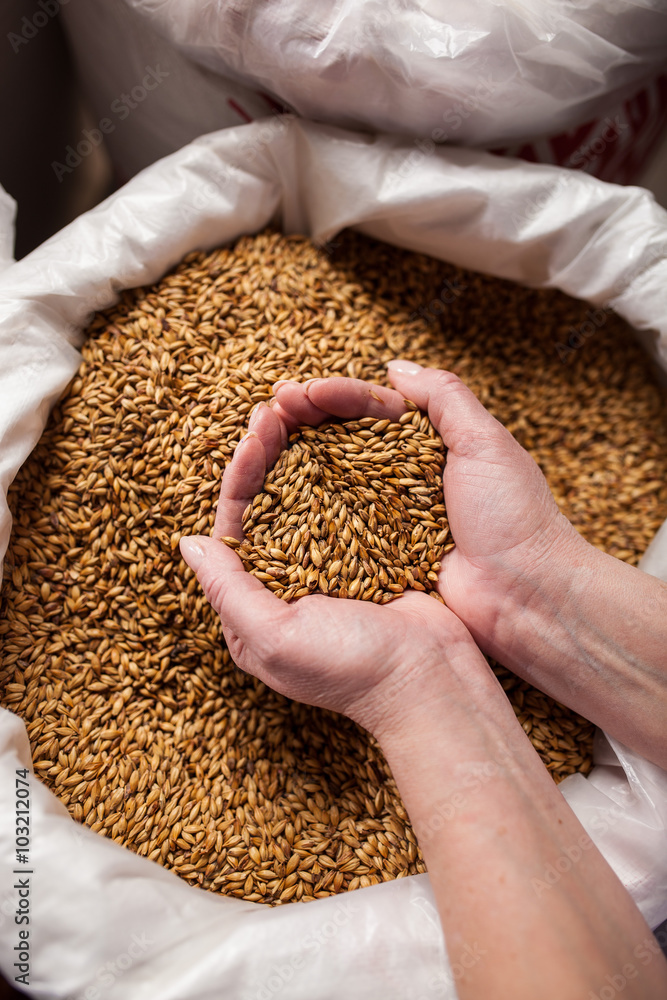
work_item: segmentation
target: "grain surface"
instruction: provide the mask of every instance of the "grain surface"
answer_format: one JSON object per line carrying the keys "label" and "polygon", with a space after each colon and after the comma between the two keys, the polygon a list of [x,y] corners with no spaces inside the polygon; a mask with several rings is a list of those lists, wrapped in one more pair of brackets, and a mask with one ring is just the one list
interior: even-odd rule
{"label": "grain surface", "polygon": [[317,592],[334,597],[358,599],[384,604],[397,598],[409,587],[441,599],[436,588],[442,556],[454,548],[444,505],[442,478],[446,448],[427,417],[413,406],[398,422],[368,418],[342,423],[328,422],[317,428],[303,427],[293,435],[272,470],[266,475],[263,490],[248,506],[243,517],[244,540],[224,539],[241,557],[247,570],[287,602]]}
{"label": "grain surface", "polygon": [[[5,566],[0,633],[2,703],[26,719],[36,772],[58,795],[75,818],[202,887],[267,904],[315,898],[424,870],[419,847],[382,754],[369,735],[344,718],[288,701],[236,669],[221,641],[219,625],[178,551],[179,536],[212,529],[220,477],[255,403],[269,399],[275,380],[345,374],[384,383],[384,363],[396,356],[454,369],[537,458],[564,513],[594,545],[635,564],[667,512],[667,425],[663,399],[651,380],[647,362],[628,329],[610,314],[576,350],[557,350],[590,320],[590,308],[555,292],[529,290],[456,269],[349,233],[322,250],[302,238],[266,233],[221,250],[191,255],[156,286],[124,293],[118,305],[93,319],[78,375],[52,415],[42,440],[10,490],[14,529]],[[592,726],[498,666],[498,674],[528,735],[555,778],[590,767]]]}

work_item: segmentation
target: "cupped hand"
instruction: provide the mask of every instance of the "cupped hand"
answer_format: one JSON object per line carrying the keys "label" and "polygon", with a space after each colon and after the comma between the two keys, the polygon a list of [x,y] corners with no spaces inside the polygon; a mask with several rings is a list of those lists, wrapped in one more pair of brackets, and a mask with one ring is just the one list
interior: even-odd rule
{"label": "cupped hand", "polygon": [[366,601],[311,595],[290,603],[280,600],[245,570],[238,554],[219,540],[226,536],[242,539],[242,515],[249,501],[261,490],[267,467],[274,463],[286,439],[284,423],[270,407],[262,405],[253,413],[248,434],[241,440],[224,474],[213,537],[182,538],[180,551],[197,576],[208,599],[220,617],[227,645],[236,664],[287,697],[344,713],[377,735],[386,733],[425,703],[439,698],[459,705],[473,698],[504,698],[484,659],[465,627],[452,612],[424,593],[408,592],[383,607]]}
{"label": "cupped hand", "polygon": [[503,618],[508,608],[526,613],[542,602],[551,575],[566,564],[581,538],[558,509],[544,477],[536,463],[503,426],[484,407],[458,377],[449,372],[421,367],[405,360],[388,364],[388,373],[395,390],[348,378],[314,379],[305,383],[281,382],[275,388],[274,412],[289,431],[302,423],[317,424],[331,417],[354,419],[364,416],[397,418],[405,410],[404,399],[409,399],[427,413],[449,449],[442,480],[450,527],[457,547],[443,558],[438,587],[448,607],[454,611],[486,652],[508,660],[508,627]]}

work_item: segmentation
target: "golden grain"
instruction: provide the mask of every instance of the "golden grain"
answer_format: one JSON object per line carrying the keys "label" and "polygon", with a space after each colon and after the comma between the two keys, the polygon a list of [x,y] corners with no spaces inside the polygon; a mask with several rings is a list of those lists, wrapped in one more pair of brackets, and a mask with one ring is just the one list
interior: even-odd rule
{"label": "golden grain", "polygon": [[[265,479],[263,490],[246,508],[243,521],[244,540],[222,539],[237,551],[248,571],[270,586],[281,599],[290,600],[315,592],[388,604],[408,587],[429,592],[436,589],[437,573],[431,572],[451,543],[442,490],[442,475],[446,449],[430,422],[412,408],[396,423],[385,420],[379,432],[375,417],[305,428],[291,436],[289,444]],[[420,465],[406,460],[405,442],[420,459]],[[393,431],[409,431],[407,437],[386,441]]]}
{"label": "golden grain", "polygon": [[[397,356],[456,371],[538,460],[564,513],[592,543],[635,564],[667,512],[667,428],[663,399],[650,378],[648,363],[626,327],[613,316],[564,366],[554,347],[586,319],[587,307],[553,291],[528,290],[466,272],[347,233],[332,256],[302,238],[265,233],[216,252],[193,254],[155,286],[124,293],[118,305],[93,319],[79,371],[9,493],[15,526],[5,564],[0,631],[2,704],[21,715],[27,724],[36,772],[80,821],[207,889],[271,904],[310,899],[424,870],[423,860],[395,785],[377,744],[345,718],[287,701],[235,668],[221,639],[219,624],[178,551],[179,536],[212,529],[221,474],[257,402],[269,399],[275,380],[349,374],[385,385],[384,363]],[[427,510],[433,482],[420,483],[426,467],[442,461],[441,443],[428,435],[415,447],[413,413],[394,426],[385,421],[344,429],[345,441],[330,444],[326,469],[363,467],[365,481],[328,491],[316,474],[316,455],[248,511],[255,520],[282,506],[267,549],[258,529],[256,567],[274,590],[297,598],[316,588],[348,597],[389,598],[409,585],[432,588],[441,558],[453,545],[441,513]],[[498,666],[497,672],[523,727],[555,778],[590,767],[593,726]],[[402,451],[402,466],[392,477],[374,460],[376,440]],[[402,518],[415,519],[401,544],[390,536]],[[443,281],[460,292],[445,306],[438,295]],[[318,448],[318,433],[293,445]]]}

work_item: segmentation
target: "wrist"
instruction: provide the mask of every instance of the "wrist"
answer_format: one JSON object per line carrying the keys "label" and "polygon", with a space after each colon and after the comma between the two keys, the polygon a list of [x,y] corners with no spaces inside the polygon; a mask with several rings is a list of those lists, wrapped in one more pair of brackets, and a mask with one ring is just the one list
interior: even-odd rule
{"label": "wrist", "polygon": [[345,709],[346,713],[372,733],[382,744],[401,739],[403,735],[432,722],[455,724],[477,700],[492,700],[504,695],[485,659],[466,628],[451,612],[434,604],[434,608],[447,617],[447,627],[436,628],[433,620],[425,624],[421,643],[408,649],[392,671]]}
{"label": "wrist", "polygon": [[554,646],[559,647],[559,632],[569,630],[578,613],[576,598],[577,591],[590,585],[596,573],[598,556],[603,555],[582,537],[563,515],[559,514],[553,532],[538,545],[534,546],[529,559],[519,556],[520,565],[507,568],[503,603],[499,606],[489,644],[491,655],[510,668],[547,656]]}
{"label": "wrist", "polygon": [[664,735],[664,719],[667,708],[667,585],[590,545],[576,532],[563,536],[560,547],[535,576],[530,595],[509,592],[499,625],[488,651],[503,664],[556,699],[574,709],[636,751],[663,767],[667,764],[667,747]]}
{"label": "wrist", "polygon": [[493,814],[500,817],[509,806],[515,819],[527,810],[532,817],[552,810],[559,797],[557,789],[518,721],[502,689],[499,684],[494,698],[484,697],[479,701],[472,695],[463,703],[453,703],[451,696],[434,697],[417,711],[406,714],[401,724],[375,733],[400,791],[430,871],[434,871],[443,831],[446,825],[448,846],[452,847],[460,835],[466,843],[466,851],[476,845],[483,851]]}
{"label": "wrist", "polygon": [[491,757],[508,759],[519,750],[534,753],[502,688],[479,650],[469,641],[458,649],[447,646],[447,655],[420,668],[421,681],[406,698],[399,689],[394,692],[390,701],[385,701],[369,727],[381,746],[392,766],[416,764],[435,753],[441,757],[447,753],[452,764],[450,776],[454,777],[458,765]]}

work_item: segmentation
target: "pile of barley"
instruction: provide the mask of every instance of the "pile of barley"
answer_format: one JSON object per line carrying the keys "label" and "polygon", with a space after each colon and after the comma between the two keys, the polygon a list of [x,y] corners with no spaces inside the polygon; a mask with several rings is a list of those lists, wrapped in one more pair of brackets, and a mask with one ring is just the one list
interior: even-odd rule
{"label": "pile of barley", "polygon": [[453,548],[442,494],[442,474],[445,458],[445,447],[427,416],[408,410],[397,423],[373,418],[325,424],[318,428],[302,428],[265,478],[264,488],[243,513],[244,541],[226,538],[225,542],[237,550],[248,570],[285,601],[315,592],[343,598],[356,598],[384,604],[403,593],[406,587],[431,593],[439,599],[437,584],[442,555]]}
{"label": "pile of barley", "polygon": [[[118,305],[93,320],[80,370],[10,492],[15,525],[5,567],[0,634],[2,703],[26,719],[36,772],[58,795],[76,819],[206,888],[265,903],[307,899],[424,870],[418,846],[382,753],[366,733],[344,718],[285,700],[235,668],[221,641],[219,624],[178,552],[179,535],[212,530],[220,477],[255,403],[269,398],[275,380],[345,374],[384,382],[384,362],[397,356],[455,369],[539,461],[562,508],[587,539],[634,563],[667,513],[667,425],[662,398],[650,379],[648,365],[627,327],[610,315],[599,330],[561,364],[557,348],[587,321],[588,308],[555,292],[524,290],[350,234],[327,252],[301,238],[267,233],[215,252],[194,254],[155,286],[125,293]],[[591,725],[498,667],[519,718],[554,777],[589,768]]]}

